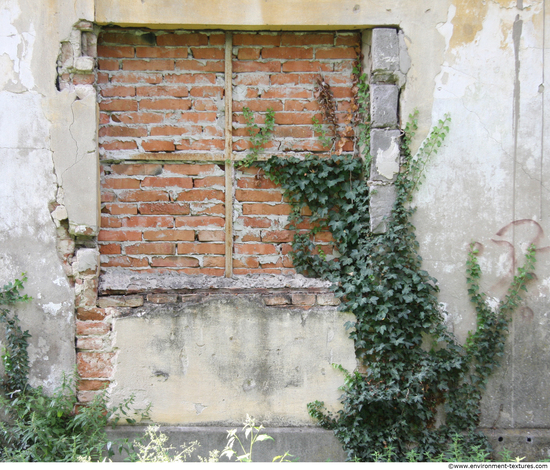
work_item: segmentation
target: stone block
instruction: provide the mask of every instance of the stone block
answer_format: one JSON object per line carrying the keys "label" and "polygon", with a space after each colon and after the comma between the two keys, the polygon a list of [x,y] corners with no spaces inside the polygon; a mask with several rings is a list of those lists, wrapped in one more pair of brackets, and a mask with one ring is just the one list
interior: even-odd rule
{"label": "stone block", "polygon": [[330,293],[328,294],[318,294],[317,297],[317,301],[318,305],[325,306],[336,306],[340,304],[340,299],[336,298],[334,294]]}
{"label": "stone block", "polygon": [[100,308],[115,307],[138,307],[143,305],[144,301],[143,296],[137,295],[130,295],[126,296],[117,296],[103,297],[99,299],[98,304]]}
{"label": "stone block", "polygon": [[369,209],[370,213],[370,219],[371,231],[376,234],[385,233],[388,227],[388,223],[391,217],[391,213],[396,199],[396,190],[394,185],[377,185],[370,187],[370,205]]}
{"label": "stone block", "polygon": [[400,54],[399,41],[397,30],[390,28],[375,28],[372,32],[372,44],[371,48],[372,66],[372,82],[388,82],[393,83],[397,81],[397,74],[399,71],[399,58]]}
{"label": "stone block", "polygon": [[397,114],[399,91],[397,85],[371,85],[371,105],[372,127],[377,128],[388,127],[397,128],[398,120]]}
{"label": "stone block", "polygon": [[76,261],[74,267],[75,274],[85,274],[96,275],[99,268],[100,257],[99,253],[96,249],[92,248],[82,248],[77,251],[76,256]]}
{"label": "stone block", "polygon": [[371,173],[370,177],[371,181],[388,182],[394,182],[400,168],[400,147],[399,142],[401,134],[399,130],[375,129],[371,129],[371,153],[372,157],[371,168]]}

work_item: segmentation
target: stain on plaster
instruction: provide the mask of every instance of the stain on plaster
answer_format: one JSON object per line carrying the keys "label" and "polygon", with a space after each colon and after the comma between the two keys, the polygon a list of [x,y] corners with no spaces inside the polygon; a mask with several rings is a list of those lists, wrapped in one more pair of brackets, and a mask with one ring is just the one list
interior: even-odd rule
{"label": "stain on plaster", "polygon": [[488,2],[481,2],[478,0],[456,0],[452,3],[456,8],[456,12],[452,20],[453,29],[453,33],[450,39],[450,49],[454,49],[463,45],[473,42],[476,36],[483,28],[483,22],[486,16],[488,9]]}

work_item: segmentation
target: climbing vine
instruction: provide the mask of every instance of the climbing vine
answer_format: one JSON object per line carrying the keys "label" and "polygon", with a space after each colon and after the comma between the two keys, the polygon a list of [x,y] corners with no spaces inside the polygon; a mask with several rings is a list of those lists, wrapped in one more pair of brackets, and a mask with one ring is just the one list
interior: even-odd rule
{"label": "climbing vine", "polygon": [[[414,158],[409,145],[416,129],[416,114],[405,127],[401,141],[401,170],[395,183],[396,200],[386,233],[376,234],[370,230],[368,177],[370,168],[368,102],[368,86],[356,63],[353,88],[355,96],[350,117],[344,125],[355,127],[355,155],[342,153],[342,139],[351,134],[339,130],[329,88],[322,78],[318,81],[317,94],[329,132],[321,135],[326,146],[331,148],[330,155],[310,155],[303,159],[272,157],[268,161],[254,163],[272,180],[282,186],[285,196],[292,206],[291,227],[296,229],[303,220],[303,209],[309,206],[313,229],[307,233],[297,230],[293,243],[293,263],[299,273],[331,280],[335,294],[341,301],[341,310],[354,313],[355,319],[345,325],[354,344],[359,367],[351,373],[337,366],[345,375],[341,411],[329,413],[321,401],[308,404],[309,413],[324,427],[333,430],[347,452],[349,460],[372,461],[384,454],[386,459],[397,461],[411,460],[411,452],[417,460],[432,460],[441,456],[458,434],[466,449],[490,449],[486,438],[476,430],[479,424],[481,398],[485,384],[503,352],[509,315],[521,300],[520,295],[535,268],[534,246],[528,249],[525,266],[520,268],[504,299],[496,309],[490,309],[479,286],[480,270],[474,245],[470,249],[467,266],[468,293],[477,313],[477,327],[463,347],[446,328],[438,298],[438,282],[423,269],[414,227],[410,221],[415,209],[411,205],[414,193],[420,185],[428,162],[441,146],[449,130],[450,117],[445,116],[434,128]],[[339,256],[331,259],[315,246],[314,235],[322,230],[330,230]]]}

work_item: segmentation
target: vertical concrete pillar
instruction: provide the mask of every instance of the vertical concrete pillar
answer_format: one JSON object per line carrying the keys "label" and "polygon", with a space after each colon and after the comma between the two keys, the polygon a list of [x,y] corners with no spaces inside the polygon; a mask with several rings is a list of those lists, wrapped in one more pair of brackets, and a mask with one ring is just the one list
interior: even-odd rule
{"label": "vertical concrete pillar", "polygon": [[400,136],[398,110],[399,97],[400,53],[398,31],[392,28],[373,28],[371,36],[369,65],[370,69],[371,127],[371,169],[369,182],[370,192],[370,212],[371,230],[375,233],[384,233],[395,202],[396,194],[394,183],[399,170],[400,160]]}

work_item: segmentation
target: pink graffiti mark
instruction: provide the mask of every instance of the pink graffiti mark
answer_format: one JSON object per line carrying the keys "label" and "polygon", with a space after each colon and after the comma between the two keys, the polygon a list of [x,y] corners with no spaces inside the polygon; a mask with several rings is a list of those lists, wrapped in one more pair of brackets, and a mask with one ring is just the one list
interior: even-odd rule
{"label": "pink graffiti mark", "polygon": [[[536,254],[550,252],[550,246],[539,247],[539,246],[545,235],[544,231],[539,223],[531,219],[520,219],[509,223],[496,232],[495,236],[502,237],[509,237],[516,227],[521,227],[527,228],[527,233],[523,234],[516,233],[515,240],[510,241],[506,240],[491,239],[492,242],[506,250],[508,268],[506,272],[490,289],[490,291],[503,295],[507,290],[513,279],[517,269],[521,255],[521,250],[516,249],[519,246],[526,248],[533,244],[536,246]],[[530,318],[529,314],[521,316],[524,318]],[[482,250],[478,251],[481,255]],[[525,308],[530,310],[528,306]]]}

